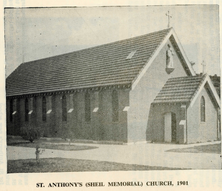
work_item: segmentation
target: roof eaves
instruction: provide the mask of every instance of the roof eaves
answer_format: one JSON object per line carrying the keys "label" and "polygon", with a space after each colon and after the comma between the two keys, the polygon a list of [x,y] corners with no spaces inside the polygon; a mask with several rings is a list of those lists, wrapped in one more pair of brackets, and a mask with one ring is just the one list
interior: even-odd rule
{"label": "roof eaves", "polygon": [[199,86],[193,95],[191,99],[191,101],[190,106],[192,107],[199,94],[204,87],[207,81],[209,85],[215,99],[219,107],[220,107],[220,99],[217,93],[215,88],[212,83],[209,76],[206,74],[204,75],[203,76],[202,81],[201,81]]}
{"label": "roof eaves", "polygon": [[174,99],[176,100],[170,100],[172,101],[166,100],[168,101],[161,101],[163,100],[159,101],[155,101],[151,103],[154,105],[155,104],[166,104],[164,105],[170,104],[168,105],[172,104],[176,104],[180,103],[184,104],[184,103],[188,104],[191,102],[189,100],[185,99],[178,100]]}
{"label": "roof eaves", "polygon": [[172,27],[172,32],[176,42],[183,57],[190,71],[193,76],[196,75],[196,74],[193,68],[192,67],[190,62],[182,46],[176,33],[174,29]]}
{"label": "roof eaves", "polygon": [[63,92],[77,90],[88,89],[93,88],[91,89],[98,88],[111,87],[116,86],[114,87],[123,86],[126,88],[131,88],[131,83],[119,83],[117,84],[102,85],[100,86],[97,85],[93,86],[84,86],[76,88],[66,88],[53,90],[43,91],[31,92],[25,93],[9,94],[6,93],[6,97],[21,96],[36,94],[52,93],[57,92]]}
{"label": "roof eaves", "polygon": [[146,62],[146,63],[143,68],[142,68],[138,74],[134,79],[132,82],[132,90],[134,89],[142,77],[146,72],[156,57],[167,41],[171,35],[172,33],[172,28],[170,28],[168,32],[156,48],[152,53]]}
{"label": "roof eaves", "polygon": [[199,93],[203,87],[206,81],[206,76],[208,75],[204,74],[200,82],[198,87],[196,89],[191,98],[191,108],[196,99]]}

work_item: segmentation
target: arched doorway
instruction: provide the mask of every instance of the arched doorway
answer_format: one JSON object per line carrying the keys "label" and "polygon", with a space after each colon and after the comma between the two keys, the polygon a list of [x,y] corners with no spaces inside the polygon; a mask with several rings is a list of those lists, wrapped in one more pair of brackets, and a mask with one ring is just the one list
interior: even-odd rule
{"label": "arched doorway", "polygon": [[177,139],[176,141],[177,134],[176,121],[176,114],[172,112],[169,112],[164,114],[164,142],[169,142],[176,143]]}

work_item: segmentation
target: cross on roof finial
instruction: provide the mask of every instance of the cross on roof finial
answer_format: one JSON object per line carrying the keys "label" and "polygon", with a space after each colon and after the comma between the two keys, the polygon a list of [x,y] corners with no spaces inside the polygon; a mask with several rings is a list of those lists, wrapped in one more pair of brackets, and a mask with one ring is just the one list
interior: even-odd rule
{"label": "cross on roof finial", "polygon": [[170,28],[170,18],[172,18],[172,15],[171,17],[169,10],[166,14],[166,15],[168,18],[168,28]]}
{"label": "cross on roof finial", "polygon": [[204,61],[204,59],[201,64],[202,66],[202,74],[205,74],[206,70],[205,72],[206,64]]}

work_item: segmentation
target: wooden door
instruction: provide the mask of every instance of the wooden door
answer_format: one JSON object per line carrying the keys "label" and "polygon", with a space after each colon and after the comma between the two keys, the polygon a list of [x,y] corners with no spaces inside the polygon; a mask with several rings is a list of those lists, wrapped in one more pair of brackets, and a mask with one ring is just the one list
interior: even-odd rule
{"label": "wooden door", "polygon": [[175,113],[171,113],[171,132],[172,130],[171,134],[172,132],[171,137],[172,137],[171,142],[176,142],[176,134],[177,136],[176,127],[176,114]]}
{"label": "wooden door", "polygon": [[171,125],[172,121],[171,117],[171,113],[169,112],[170,113],[165,113],[164,116],[164,142],[169,142],[167,143],[171,142]]}
{"label": "wooden door", "polygon": [[175,143],[176,141],[176,133],[177,135],[176,128],[176,114],[171,112],[169,112],[164,114],[164,142],[168,142],[168,143],[172,142]]}

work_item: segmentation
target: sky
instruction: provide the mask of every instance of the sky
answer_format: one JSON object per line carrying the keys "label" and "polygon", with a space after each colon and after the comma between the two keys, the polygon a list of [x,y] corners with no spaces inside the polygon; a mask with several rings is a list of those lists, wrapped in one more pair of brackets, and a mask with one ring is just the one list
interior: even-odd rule
{"label": "sky", "polygon": [[22,63],[61,54],[120,40],[149,33],[167,28],[168,20],[166,14],[169,10],[171,17],[170,24],[174,29],[189,60],[195,62],[194,69],[197,73],[202,72],[202,62],[206,63],[206,70],[208,74],[212,75],[216,74],[220,75],[220,67],[219,46],[220,42],[219,29],[219,6],[215,5],[191,5],[181,6],[141,6],[119,7],[94,7],[60,8],[27,8],[5,9],[5,45],[6,67],[6,77]]}

